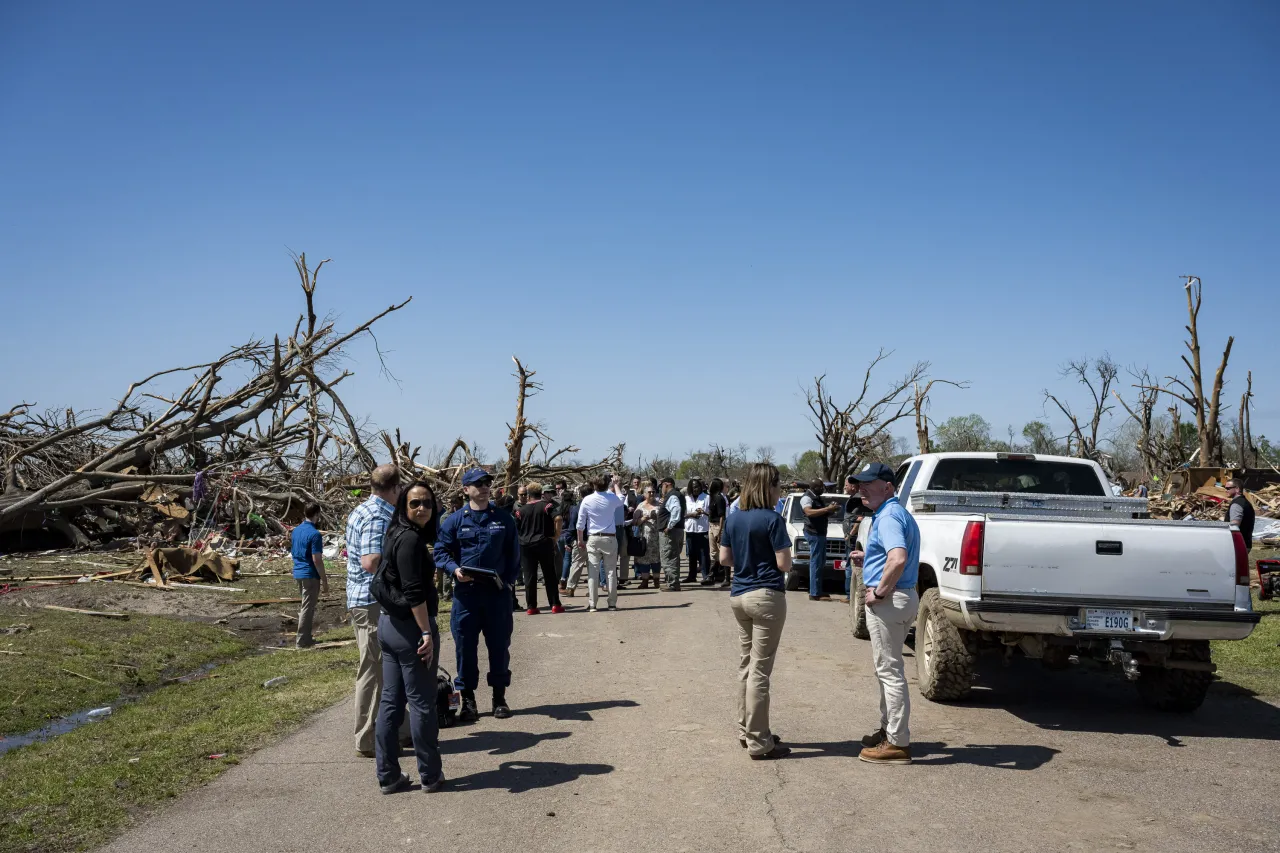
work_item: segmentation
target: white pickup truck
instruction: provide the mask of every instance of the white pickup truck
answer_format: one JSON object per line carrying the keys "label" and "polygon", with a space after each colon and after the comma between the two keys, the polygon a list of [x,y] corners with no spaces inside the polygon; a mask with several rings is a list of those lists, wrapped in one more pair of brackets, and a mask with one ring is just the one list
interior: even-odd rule
{"label": "white pickup truck", "polygon": [[[1119,665],[1147,704],[1167,711],[1192,711],[1202,703],[1215,672],[1208,641],[1246,639],[1260,618],[1251,608],[1247,553],[1239,531],[1224,522],[1150,520],[1146,500],[1113,497],[1105,474],[1096,463],[1076,458],[1000,453],[936,453],[907,458],[896,471],[897,496],[921,528],[920,608],[915,631],[915,654],[920,692],[931,701],[964,698],[973,683],[976,656],[988,652],[1039,659],[1050,669],[1066,668],[1073,656]],[[856,592],[850,597],[855,637],[867,638],[860,573],[855,569]],[[870,519],[865,519],[856,538],[865,544]]]}

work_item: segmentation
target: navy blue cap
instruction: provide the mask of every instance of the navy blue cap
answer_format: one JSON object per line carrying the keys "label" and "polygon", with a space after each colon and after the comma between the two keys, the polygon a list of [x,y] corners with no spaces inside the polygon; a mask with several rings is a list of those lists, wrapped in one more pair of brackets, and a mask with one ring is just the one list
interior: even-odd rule
{"label": "navy blue cap", "polygon": [[465,487],[474,485],[486,479],[492,481],[494,476],[481,468],[472,468],[465,472],[462,479],[462,485]]}
{"label": "navy blue cap", "polygon": [[882,480],[886,482],[893,483],[893,470],[883,463],[874,462],[866,465],[862,471],[852,475],[852,479],[857,482],[864,483],[868,483],[877,480]]}

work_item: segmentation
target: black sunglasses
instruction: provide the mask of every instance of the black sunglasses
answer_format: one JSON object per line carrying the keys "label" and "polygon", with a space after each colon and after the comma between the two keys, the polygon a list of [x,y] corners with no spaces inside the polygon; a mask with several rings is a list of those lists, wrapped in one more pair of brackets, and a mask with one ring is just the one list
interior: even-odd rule
{"label": "black sunglasses", "polygon": [[408,506],[413,509],[417,509],[426,506],[434,506],[434,501],[430,499],[413,499],[408,501]]}

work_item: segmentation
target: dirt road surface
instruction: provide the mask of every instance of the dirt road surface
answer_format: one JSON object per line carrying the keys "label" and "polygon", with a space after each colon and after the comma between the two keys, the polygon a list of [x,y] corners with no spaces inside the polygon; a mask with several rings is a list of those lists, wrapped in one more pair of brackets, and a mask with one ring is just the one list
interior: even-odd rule
{"label": "dirt road surface", "polygon": [[857,761],[855,740],[879,722],[868,644],[851,639],[846,607],[793,596],[773,682],[774,727],[796,751],[779,762],[749,762],[733,731],[737,634],[724,593],[698,589],[681,593],[624,593],[618,613],[517,616],[513,650],[512,720],[494,721],[482,687],[480,723],[442,732],[447,791],[380,796],[371,761],[354,756],[348,701],[103,848],[109,851],[165,850],[228,853],[429,849],[574,853],[597,851],[981,851],[1067,850],[1232,851],[1280,850],[1280,835],[1263,802],[1280,766],[1280,709],[1252,697],[1214,695],[1196,715],[1174,716],[1144,711],[1124,680],[1085,673],[1048,673],[1028,661],[994,673],[966,706],[936,706],[913,695],[914,766],[881,768]]}

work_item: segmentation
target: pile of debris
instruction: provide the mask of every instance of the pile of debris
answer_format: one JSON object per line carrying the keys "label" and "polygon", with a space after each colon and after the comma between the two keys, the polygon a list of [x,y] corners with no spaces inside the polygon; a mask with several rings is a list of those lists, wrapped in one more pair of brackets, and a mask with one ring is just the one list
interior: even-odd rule
{"label": "pile of debris", "polygon": [[[316,277],[325,260],[311,270],[303,254],[294,258],[306,300],[306,313],[298,318],[291,333],[240,345],[203,364],[160,370],[129,385],[121,398],[104,414],[61,409],[41,410],[23,401],[0,415],[0,553],[111,543],[147,548],[177,545],[236,552],[287,551],[289,533],[313,501],[323,508],[322,528],[340,530],[349,511],[366,496],[370,470],[379,462],[369,448],[380,440],[406,479],[430,480],[442,501],[460,490],[463,471],[480,463],[460,438],[436,465],[422,464],[407,440],[362,428],[335,389],[353,373],[339,369],[347,345],[411,300],[392,305],[348,332],[317,318],[314,303]],[[540,388],[520,362],[519,400],[505,485],[534,478],[583,478],[609,467],[621,467],[622,446],[594,465],[555,464],[572,446],[550,454],[539,426],[523,420],[524,398]],[[522,452],[526,436],[539,441]],[[532,458],[539,448],[543,453],[541,465]]]}
{"label": "pile of debris", "polygon": [[[1227,506],[1231,499],[1226,490],[1215,482],[1208,482],[1188,494],[1179,494],[1171,492],[1153,496],[1149,500],[1149,510],[1152,518],[1184,520],[1188,519],[1222,521],[1225,515]],[[1259,529],[1254,539],[1272,547],[1280,547],[1280,530],[1273,534],[1268,532],[1271,528],[1263,520],[1280,517],[1280,484],[1271,484],[1254,491],[1246,491],[1246,496],[1254,506],[1259,522]]]}

